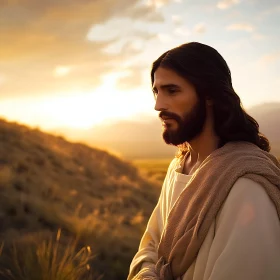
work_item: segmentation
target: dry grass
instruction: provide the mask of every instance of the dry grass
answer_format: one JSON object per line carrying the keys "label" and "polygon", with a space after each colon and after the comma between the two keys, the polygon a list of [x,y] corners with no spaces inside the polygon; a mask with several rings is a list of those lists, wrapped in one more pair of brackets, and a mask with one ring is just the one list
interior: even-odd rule
{"label": "dry grass", "polygon": [[19,245],[13,244],[8,259],[6,256],[6,264],[8,267],[2,269],[2,278],[14,280],[36,280],[40,279],[45,280],[87,280],[93,279],[89,262],[92,259],[91,250],[89,246],[78,249],[78,240],[71,240],[64,246],[60,243],[61,231],[59,228],[56,238],[49,238],[38,243],[33,241],[29,246],[19,247]]}
{"label": "dry grass", "polygon": [[[80,143],[71,143],[60,137],[55,136],[12,123],[8,123],[0,120],[0,240],[4,240],[6,244],[11,244],[16,240],[22,244],[28,244],[27,239],[31,236],[37,247],[48,237],[40,238],[36,237],[40,232],[55,233],[60,227],[65,234],[62,238],[63,250],[67,250],[66,241],[70,238],[79,238],[81,248],[90,246],[96,257],[89,261],[97,275],[102,275],[104,280],[125,279],[127,275],[130,262],[137,249],[148,219],[156,203],[158,195],[158,184],[143,177],[133,165],[103,151],[91,148]],[[5,257],[10,246],[6,245],[2,255]]]}
{"label": "dry grass", "polygon": [[[0,240],[5,242],[5,246],[0,246],[0,263],[6,274],[10,264],[10,279],[36,280],[75,279],[65,278],[69,270],[79,280],[80,274],[85,273],[82,279],[87,279],[88,265],[92,268],[91,272],[91,279],[117,280],[126,278],[131,260],[138,248],[140,239],[145,229],[147,221],[157,201],[163,179],[166,173],[170,160],[149,160],[135,161],[133,165],[103,151],[91,148],[80,143],[71,143],[62,138],[43,133],[37,129],[33,130],[15,123],[8,123],[0,119]],[[63,233],[58,240],[54,237],[59,228]],[[91,253],[87,249],[90,245]]]}
{"label": "dry grass", "polygon": [[133,163],[136,167],[140,169],[144,177],[158,184],[161,186],[164,180],[169,165],[172,159],[142,159],[140,160],[134,160]]}

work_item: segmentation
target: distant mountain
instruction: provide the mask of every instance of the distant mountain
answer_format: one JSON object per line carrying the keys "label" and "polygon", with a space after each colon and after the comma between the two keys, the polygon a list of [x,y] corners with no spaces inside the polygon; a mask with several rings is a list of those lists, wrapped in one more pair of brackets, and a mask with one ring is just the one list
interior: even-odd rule
{"label": "distant mountain", "polygon": [[248,112],[251,116],[255,118],[259,124],[259,128],[261,133],[262,133],[269,139],[271,146],[271,152],[277,156],[280,157],[280,131],[279,127],[280,123],[280,103],[266,103],[251,108]]}
{"label": "distant mountain", "polygon": [[92,129],[86,130],[66,129],[62,128],[51,132],[58,135],[63,134],[68,138],[77,141],[81,141],[89,145],[101,148],[109,151],[114,154],[130,160],[132,159],[161,158],[172,158],[178,148],[166,145],[162,138],[162,128],[159,120],[152,119],[148,122],[126,121],[119,121],[115,123],[93,127]]}
{"label": "distant mountain", "polygon": [[[143,177],[134,166],[104,151],[92,148],[80,143],[71,143],[62,138],[20,125],[0,120],[0,248],[3,240],[6,245],[13,241],[24,243],[37,240],[47,232],[54,233],[59,227],[69,236],[81,235],[86,246],[91,245],[93,253],[97,255],[91,265],[98,274],[104,274],[103,280],[115,280],[124,279],[127,275],[130,262],[138,247],[140,238],[143,232],[148,219],[156,203],[160,187],[157,183],[149,181]],[[2,256],[0,262],[0,272],[1,266]]]}
{"label": "distant mountain", "polygon": [[106,126],[100,126],[92,129],[91,133],[87,134],[84,139],[88,143],[94,143],[97,147],[107,148],[120,153],[120,155],[127,159],[146,158],[172,158],[174,155],[177,148],[165,144],[162,138],[162,128],[159,120],[151,120],[150,122],[140,123],[142,122],[122,121]]}
{"label": "distant mountain", "polygon": [[[91,145],[106,149],[118,155],[128,159],[155,158],[172,158],[176,152],[177,148],[175,147],[166,145],[162,138],[162,129],[159,119],[152,119],[149,121],[142,122],[130,121],[121,121],[114,123],[95,127],[87,131],[67,130],[61,129],[60,133],[67,135],[70,139],[79,140]],[[260,131],[268,137],[271,143],[273,153],[280,156],[280,129],[278,129],[280,121],[280,103],[266,103],[248,109],[247,112],[257,120],[260,126]]]}
{"label": "distant mountain", "polygon": [[264,134],[273,142],[280,142],[280,131],[279,127],[280,123],[280,103],[266,103],[268,104],[264,104],[253,107],[249,110],[248,109],[249,114],[253,116],[258,122],[260,126],[260,131]]}

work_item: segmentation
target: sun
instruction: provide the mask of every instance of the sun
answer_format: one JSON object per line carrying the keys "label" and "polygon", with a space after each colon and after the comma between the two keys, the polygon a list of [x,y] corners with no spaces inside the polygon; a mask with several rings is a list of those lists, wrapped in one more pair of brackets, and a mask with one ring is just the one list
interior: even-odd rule
{"label": "sun", "polygon": [[89,92],[72,92],[60,93],[44,96],[18,98],[3,100],[0,104],[0,114],[9,120],[25,123],[31,126],[37,126],[45,129],[66,128],[88,129],[96,125],[102,124],[105,122],[114,122],[123,119],[129,119],[138,114],[142,114],[146,111],[151,111],[153,106],[153,98],[149,90],[140,88],[138,90],[120,91],[115,85],[116,75],[110,75],[104,78],[102,85]]}
{"label": "sun", "polygon": [[59,93],[55,95],[47,96],[24,98],[18,98],[3,100],[0,104],[0,108],[1,116],[11,121],[18,121],[21,123],[25,123],[31,126],[38,126],[45,129],[62,127],[86,129],[98,124],[109,118],[118,117],[118,112],[112,104],[117,104],[112,99],[108,91],[101,87],[91,92]]}

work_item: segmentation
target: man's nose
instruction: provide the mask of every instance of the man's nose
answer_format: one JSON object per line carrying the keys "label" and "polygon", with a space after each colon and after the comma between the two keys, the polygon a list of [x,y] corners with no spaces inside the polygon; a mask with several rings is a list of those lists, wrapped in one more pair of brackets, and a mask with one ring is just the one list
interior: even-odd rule
{"label": "man's nose", "polygon": [[153,108],[157,111],[166,111],[168,109],[167,106],[166,102],[162,95],[158,94],[156,98],[155,107]]}

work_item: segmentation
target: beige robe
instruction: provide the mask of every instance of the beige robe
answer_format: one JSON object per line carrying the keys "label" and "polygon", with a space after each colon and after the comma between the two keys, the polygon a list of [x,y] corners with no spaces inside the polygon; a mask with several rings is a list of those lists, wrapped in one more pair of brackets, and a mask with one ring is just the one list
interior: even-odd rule
{"label": "beige robe", "polygon": [[[185,274],[176,280],[251,280],[262,280],[266,279],[271,280],[280,280],[280,222],[274,205],[263,188],[258,183],[246,178],[239,178],[234,185],[211,227],[201,247],[197,257]],[[169,213],[180,194],[186,186],[192,175],[185,175],[181,173],[183,163],[174,158],[170,165],[164,182],[159,200],[151,216],[144,234],[140,243],[139,249],[132,261],[128,278],[130,280],[137,274],[140,269],[144,269],[154,265],[157,261],[157,248]]]}

